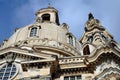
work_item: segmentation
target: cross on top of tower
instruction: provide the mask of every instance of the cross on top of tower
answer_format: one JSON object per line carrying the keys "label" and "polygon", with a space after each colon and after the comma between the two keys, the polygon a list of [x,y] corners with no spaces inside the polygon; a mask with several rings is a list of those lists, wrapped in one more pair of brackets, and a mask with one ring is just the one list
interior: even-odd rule
{"label": "cross on top of tower", "polygon": [[50,2],[49,4],[48,2],[48,8],[52,7],[51,6]]}

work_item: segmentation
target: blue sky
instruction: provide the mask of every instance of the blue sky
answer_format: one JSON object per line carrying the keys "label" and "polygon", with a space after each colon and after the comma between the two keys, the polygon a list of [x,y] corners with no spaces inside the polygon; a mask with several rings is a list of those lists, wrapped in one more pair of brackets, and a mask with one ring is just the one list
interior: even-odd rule
{"label": "blue sky", "polygon": [[100,20],[102,25],[106,28],[109,33],[114,36],[114,38],[119,44],[120,42],[120,5],[120,0],[0,0],[0,44],[4,39],[8,39],[13,33],[16,27],[17,28],[22,27],[27,25],[33,23],[35,18],[35,12],[40,9],[43,8],[47,7],[49,3],[50,3],[52,7],[56,8],[59,12],[59,17],[61,25],[64,22],[68,24],[70,32],[72,32],[79,40],[82,35],[84,31],[84,27],[86,20],[87,22],[88,13],[93,13],[94,17]]}

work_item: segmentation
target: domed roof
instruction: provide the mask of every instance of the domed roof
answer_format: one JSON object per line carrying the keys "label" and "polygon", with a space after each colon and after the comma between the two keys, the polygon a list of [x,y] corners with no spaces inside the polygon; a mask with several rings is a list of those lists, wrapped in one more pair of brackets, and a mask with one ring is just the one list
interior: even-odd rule
{"label": "domed roof", "polygon": [[[42,24],[37,23],[29,25],[28,25],[17,30],[8,40],[6,46],[19,45],[23,45],[21,44],[26,43],[26,41],[34,40],[34,41],[39,39],[43,40],[41,39],[47,39],[56,41],[64,43],[66,43],[65,34],[66,36],[67,30],[61,27],[57,26],[57,25],[52,23],[50,24],[46,22],[47,23],[40,23]],[[32,36],[30,36],[32,28],[37,28],[37,30],[36,35]],[[31,46],[33,45],[28,43],[30,47]],[[34,45],[38,45],[36,44],[38,43],[34,44]],[[61,35],[63,36],[60,36]]]}
{"label": "domed roof", "polygon": [[[70,34],[67,33],[71,33],[68,30],[68,25],[65,23],[61,24],[63,25],[57,25],[59,24],[58,20],[58,16],[56,14],[57,10],[51,7],[49,7],[47,8],[42,9],[37,12],[38,14],[36,19],[34,23],[21,28],[17,29],[13,34],[8,40],[9,41],[6,41],[2,47],[2,48],[11,47],[9,46],[23,48],[25,49],[27,46],[27,49],[31,49],[29,50],[35,49],[33,50],[38,49],[34,47],[37,46],[41,46],[40,48],[42,49],[53,50],[50,48],[54,47],[54,49],[58,49],[55,51],[63,51],[63,49],[67,52],[64,54],[68,54],[68,51],[70,55],[75,55],[79,54],[78,51],[79,49],[80,51],[80,46],[79,41],[77,41],[74,35]],[[53,12],[54,11],[56,12]]]}

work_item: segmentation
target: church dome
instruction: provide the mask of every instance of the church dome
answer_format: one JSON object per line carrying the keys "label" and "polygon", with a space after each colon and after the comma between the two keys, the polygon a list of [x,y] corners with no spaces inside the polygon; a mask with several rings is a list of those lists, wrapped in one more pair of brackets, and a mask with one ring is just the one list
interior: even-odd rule
{"label": "church dome", "polygon": [[[36,15],[36,19],[34,23],[18,29],[16,30],[15,31],[11,37],[4,43],[3,48],[10,47],[10,46],[15,47],[19,47],[25,49],[32,50],[34,49],[35,51],[37,47],[38,49],[38,46],[44,47],[44,48],[41,49],[45,49],[45,47],[46,47],[50,47],[58,49],[58,52],[61,48],[61,50],[64,49],[66,50],[66,53],[71,51],[72,49],[72,54],[70,55],[77,55],[79,51],[78,51],[80,47],[79,43],[80,42],[76,40],[75,36],[70,33],[68,29],[68,25],[65,23],[64,23],[60,25],[59,22],[57,12],[57,10],[53,8],[49,7],[47,8],[41,9],[37,11]],[[49,49],[51,48],[47,48]]]}
{"label": "church dome", "polygon": [[[14,45],[18,45],[18,46],[23,44],[27,44],[32,45],[29,41],[31,40],[35,40],[34,41],[39,39],[43,40],[41,39],[52,40],[59,42],[66,43],[66,38],[65,36],[68,31],[68,30],[63,27],[57,26],[58,25],[51,23],[48,22],[44,23],[36,23],[29,25],[28,25],[17,30],[16,29],[16,33],[15,31],[14,34],[9,38],[7,42],[7,46]],[[37,43],[33,45],[38,45],[38,43]]]}

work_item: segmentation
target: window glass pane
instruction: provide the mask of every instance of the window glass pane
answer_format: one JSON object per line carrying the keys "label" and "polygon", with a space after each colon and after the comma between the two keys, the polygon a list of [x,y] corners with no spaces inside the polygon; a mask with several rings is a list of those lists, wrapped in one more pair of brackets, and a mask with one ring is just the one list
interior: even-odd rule
{"label": "window glass pane", "polygon": [[5,70],[6,69],[1,69],[0,72],[4,72]]}
{"label": "window glass pane", "polygon": [[5,75],[5,77],[9,77],[9,74],[11,73],[5,73],[4,77]]}
{"label": "window glass pane", "polygon": [[65,75],[64,80],[82,80],[81,77],[81,75],[77,75],[79,76],[66,76]]}
{"label": "window glass pane", "polygon": [[8,80],[8,77],[4,77],[3,80]]}
{"label": "window glass pane", "polygon": [[32,28],[30,33],[30,37],[36,36],[37,34],[37,28],[35,27],[33,28]]}
{"label": "window glass pane", "polygon": [[81,80],[81,76],[77,76],[77,80]]}
{"label": "window glass pane", "polygon": [[68,37],[69,41],[69,44],[73,45],[73,38],[70,34]]}
{"label": "window glass pane", "polygon": [[46,79],[44,80],[50,80],[50,77],[46,77]]}
{"label": "window glass pane", "polygon": [[6,71],[6,72],[10,72],[11,68],[7,68]]}
{"label": "window glass pane", "polygon": [[2,77],[0,77],[0,80],[2,80]]}
{"label": "window glass pane", "polygon": [[69,77],[64,77],[64,80],[69,80]]}
{"label": "window glass pane", "polygon": [[8,66],[8,68],[12,67],[12,64],[8,64],[7,68]]}
{"label": "window glass pane", "polygon": [[3,76],[4,73],[0,73],[0,77]]}
{"label": "window glass pane", "polygon": [[16,68],[12,68],[12,72],[15,72],[16,70]]}
{"label": "window glass pane", "polygon": [[11,76],[13,76],[15,73],[16,72],[11,72]]}
{"label": "window glass pane", "polygon": [[71,76],[70,79],[71,80],[75,80],[75,76]]}

